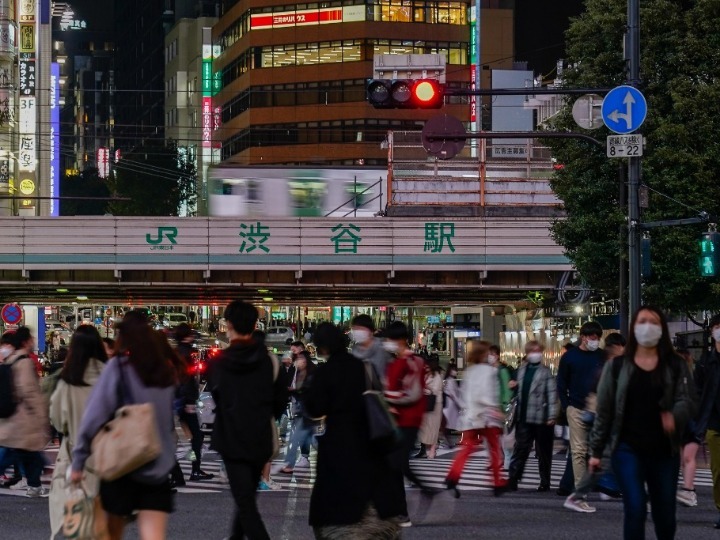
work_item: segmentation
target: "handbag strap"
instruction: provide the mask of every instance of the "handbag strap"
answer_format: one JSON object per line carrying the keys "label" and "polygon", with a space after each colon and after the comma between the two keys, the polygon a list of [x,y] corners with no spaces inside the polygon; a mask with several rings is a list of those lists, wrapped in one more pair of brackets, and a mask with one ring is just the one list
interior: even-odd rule
{"label": "handbag strap", "polygon": [[118,361],[119,379],[120,383],[117,388],[118,401],[119,405],[118,408],[122,407],[122,406],[135,403],[134,402],[131,391],[129,387],[126,382],[124,375],[123,362],[123,358],[118,357]]}
{"label": "handbag strap", "polygon": [[365,369],[365,387],[366,391],[382,390],[382,386],[378,377],[375,369],[373,365],[368,361],[363,361]]}

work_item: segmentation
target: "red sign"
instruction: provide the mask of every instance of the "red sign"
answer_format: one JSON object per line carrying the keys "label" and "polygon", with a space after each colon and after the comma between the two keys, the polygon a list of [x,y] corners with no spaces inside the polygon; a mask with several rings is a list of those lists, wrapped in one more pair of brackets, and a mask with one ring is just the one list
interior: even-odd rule
{"label": "red sign", "polygon": [[[477,119],[477,111],[476,96],[472,95],[470,98],[470,121],[474,123]],[[475,90],[477,86],[476,75],[476,67],[473,63],[471,66],[471,90]]]}
{"label": "red sign", "polygon": [[23,314],[22,309],[18,304],[5,304],[0,312],[0,316],[5,324],[10,325],[14,325],[20,322],[22,318]]}
{"label": "red sign", "polygon": [[213,122],[212,97],[202,97],[202,147],[211,147],[212,134],[213,128]]}
{"label": "red sign", "polygon": [[255,14],[251,15],[251,29],[257,29],[287,27],[317,24],[339,23],[343,21],[343,9],[340,7],[315,10],[311,10],[280,12],[267,14]]}

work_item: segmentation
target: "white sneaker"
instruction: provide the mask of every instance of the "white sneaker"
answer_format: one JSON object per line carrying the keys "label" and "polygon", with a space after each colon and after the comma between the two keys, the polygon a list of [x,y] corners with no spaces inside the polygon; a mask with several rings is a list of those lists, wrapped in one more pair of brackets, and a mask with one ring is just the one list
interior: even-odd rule
{"label": "white sneaker", "polygon": [[679,488],[676,495],[676,500],[683,505],[687,507],[696,507],[698,503],[697,502],[697,495],[694,490],[690,490],[683,488]]}
{"label": "white sneaker", "polygon": [[600,501],[609,501],[614,499],[608,495],[604,493],[600,492],[599,495]]}
{"label": "white sneaker", "polygon": [[13,490],[17,490],[26,489],[28,488],[27,482],[25,478],[24,478],[19,482],[9,487],[9,489]]}
{"label": "white sneaker", "polygon": [[49,492],[45,487],[39,486],[41,487],[28,487],[25,496],[31,498],[40,498],[40,497],[44,498],[49,496]]}
{"label": "white sneaker", "polygon": [[301,467],[299,468],[306,467],[310,467],[310,462],[308,458],[309,457],[302,456],[297,462],[295,466],[296,467]]}
{"label": "white sneaker", "polygon": [[281,490],[282,486],[278,483],[271,479],[270,479],[266,481],[266,483],[270,488],[272,490]]}
{"label": "white sneaker", "polygon": [[577,512],[584,513],[592,513],[596,512],[596,508],[591,506],[583,499],[577,500],[573,499],[573,495],[571,495],[564,501],[563,507]]}

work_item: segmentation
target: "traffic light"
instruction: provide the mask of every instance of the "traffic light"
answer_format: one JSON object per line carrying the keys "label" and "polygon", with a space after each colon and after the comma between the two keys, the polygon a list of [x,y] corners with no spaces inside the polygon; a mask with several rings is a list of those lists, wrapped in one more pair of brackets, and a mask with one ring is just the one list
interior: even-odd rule
{"label": "traffic light", "polygon": [[720,233],[714,232],[708,232],[701,235],[699,242],[700,251],[699,264],[700,273],[702,277],[714,277],[718,274],[720,259],[718,252],[720,249]]}
{"label": "traffic light", "polygon": [[386,108],[437,109],[443,107],[444,87],[437,79],[369,79],[367,86],[367,99],[373,107],[380,109]]}

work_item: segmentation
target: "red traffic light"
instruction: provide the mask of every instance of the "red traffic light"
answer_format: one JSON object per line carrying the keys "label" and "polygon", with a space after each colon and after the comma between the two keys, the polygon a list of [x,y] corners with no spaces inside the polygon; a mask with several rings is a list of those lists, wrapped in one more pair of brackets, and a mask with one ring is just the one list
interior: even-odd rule
{"label": "red traffic light", "polygon": [[367,86],[367,99],[374,108],[401,108],[424,109],[440,108],[443,104],[444,86],[434,79],[397,79],[393,80],[383,79],[369,79]]}
{"label": "red traffic light", "polygon": [[413,88],[413,95],[414,99],[420,108],[437,108],[442,105],[443,99],[442,86],[435,80],[418,80]]}

